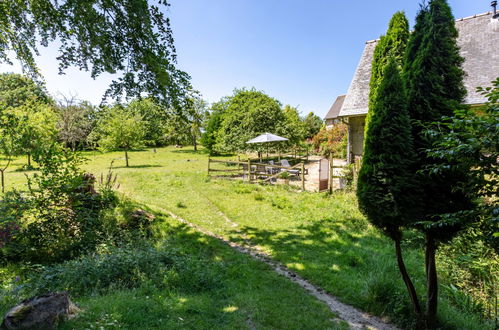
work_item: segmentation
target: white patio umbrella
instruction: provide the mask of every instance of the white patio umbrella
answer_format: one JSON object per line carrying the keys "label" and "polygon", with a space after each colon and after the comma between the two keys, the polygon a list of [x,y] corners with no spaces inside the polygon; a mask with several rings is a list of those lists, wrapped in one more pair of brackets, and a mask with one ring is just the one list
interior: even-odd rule
{"label": "white patio umbrella", "polygon": [[289,139],[282,137],[269,133],[265,133],[258,136],[257,137],[246,142],[247,144],[260,143],[275,142],[282,141],[286,141]]}
{"label": "white patio umbrella", "polygon": [[[283,137],[279,136],[269,133],[265,133],[258,136],[257,137],[246,142],[247,144],[264,143],[277,142],[284,141],[288,141],[288,139]],[[267,148],[267,160],[268,158],[268,146]]]}

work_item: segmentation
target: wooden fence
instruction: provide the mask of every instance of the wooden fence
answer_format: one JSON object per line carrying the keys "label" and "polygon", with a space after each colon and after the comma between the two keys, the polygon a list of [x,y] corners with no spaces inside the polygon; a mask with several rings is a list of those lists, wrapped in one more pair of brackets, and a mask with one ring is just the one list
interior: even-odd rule
{"label": "wooden fence", "polygon": [[212,173],[217,173],[215,177],[235,178],[242,177],[243,180],[247,180],[248,182],[269,183],[275,182],[278,178],[282,178],[284,173],[289,173],[290,176],[298,176],[301,181],[301,189],[305,191],[305,164],[302,162],[290,167],[263,163],[249,159],[246,161],[236,160],[217,160],[210,157],[208,159],[208,176],[212,176]]}

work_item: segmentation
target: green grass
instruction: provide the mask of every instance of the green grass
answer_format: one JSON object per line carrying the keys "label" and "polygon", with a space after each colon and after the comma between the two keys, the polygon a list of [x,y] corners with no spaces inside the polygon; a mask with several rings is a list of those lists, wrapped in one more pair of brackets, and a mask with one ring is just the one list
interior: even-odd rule
{"label": "green grass", "polygon": [[[318,286],[339,297],[342,301],[378,315],[386,316],[401,326],[413,327],[408,299],[396,266],[392,243],[371,226],[358,211],[353,193],[337,193],[332,196],[315,193],[301,193],[286,187],[262,186],[224,180],[206,179],[207,155],[203,152],[194,153],[190,148],[161,148],[155,153],[150,150],[130,153],[130,168],[124,168],[123,153],[84,153],[89,160],[85,168],[97,176],[105,172],[113,159],[121,193],[156,210],[166,209],[206,229],[237,242],[247,238],[281,262]],[[100,322],[117,322],[117,326],[133,328],[143,321],[146,327],[154,327],[160,317],[170,327],[203,328],[248,328],[248,314],[257,328],[321,328],[333,325],[326,309],[286,280],[276,276],[264,265],[232,251],[212,239],[189,231],[178,233],[174,229],[168,236],[177,242],[179,247],[197,249],[194,253],[231,260],[229,272],[223,292],[187,296],[171,292],[165,293],[145,294],[143,288],[84,298],[80,301],[86,311],[85,316],[67,324],[79,327],[89,322],[98,326]],[[488,328],[475,315],[452,304],[442,291],[439,314],[443,329],[463,329]],[[419,235],[412,234],[404,250],[407,265],[420,295],[424,295],[424,272]],[[18,159],[7,175],[7,187],[23,187],[25,173],[12,171],[23,162]],[[147,319],[137,311],[142,308],[147,310]],[[235,228],[231,222],[239,224]]]}

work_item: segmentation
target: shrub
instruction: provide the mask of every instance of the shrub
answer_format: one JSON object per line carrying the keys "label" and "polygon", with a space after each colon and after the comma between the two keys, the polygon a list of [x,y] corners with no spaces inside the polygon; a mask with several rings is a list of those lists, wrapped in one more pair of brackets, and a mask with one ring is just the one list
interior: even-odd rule
{"label": "shrub", "polygon": [[348,135],[348,126],[343,123],[339,123],[328,129],[326,128],[321,129],[318,134],[313,137],[312,142],[314,150],[324,156],[328,157],[332,155],[335,158],[345,158],[346,154]]}
{"label": "shrub", "polygon": [[50,262],[64,260],[92,251],[100,243],[106,241],[123,241],[148,234],[149,220],[132,216],[136,206],[126,199],[120,200],[112,189],[114,180],[105,180],[98,193],[94,188],[95,178],[90,174],[82,172],[79,168],[82,159],[76,154],[54,146],[35,157],[40,166],[40,173],[28,178],[28,191],[24,193],[15,191],[6,195],[0,203],[0,233],[3,233],[0,249],[1,256],[8,259],[41,262]]}
{"label": "shrub", "polygon": [[97,293],[105,293],[110,290],[138,288],[146,284],[158,288],[167,288],[189,292],[205,291],[219,287],[221,270],[218,264],[208,265],[204,262],[191,256],[184,255],[177,251],[166,247],[159,249],[146,245],[135,246],[128,245],[120,248],[102,245],[97,252],[72,260],[62,263],[44,267],[37,273],[28,278],[25,289],[27,294],[37,294],[49,291],[67,290],[72,295],[80,296]]}

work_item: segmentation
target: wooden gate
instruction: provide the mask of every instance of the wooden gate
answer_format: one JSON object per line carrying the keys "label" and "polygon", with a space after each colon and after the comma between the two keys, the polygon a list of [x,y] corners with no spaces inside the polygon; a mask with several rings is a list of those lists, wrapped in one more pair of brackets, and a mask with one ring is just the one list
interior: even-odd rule
{"label": "wooden gate", "polygon": [[324,191],[328,189],[329,187],[329,173],[330,167],[329,160],[325,158],[324,158],[319,161],[319,191]]}

